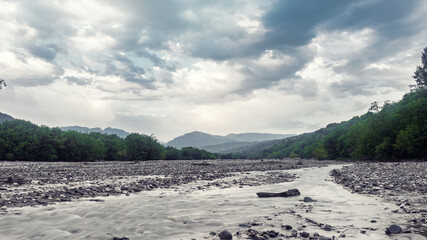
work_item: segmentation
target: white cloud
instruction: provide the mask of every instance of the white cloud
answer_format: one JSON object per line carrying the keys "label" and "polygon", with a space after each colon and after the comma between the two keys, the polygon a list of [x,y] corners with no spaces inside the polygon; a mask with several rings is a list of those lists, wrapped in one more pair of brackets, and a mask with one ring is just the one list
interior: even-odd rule
{"label": "white cloud", "polygon": [[[368,10],[381,8],[381,1],[364,1],[360,4],[341,3],[337,5],[318,4],[319,11],[306,15],[281,14],[286,6],[305,14],[306,7],[302,1],[291,6],[279,1],[240,1],[230,2],[212,1],[190,2],[146,1],[52,1],[44,2],[0,2],[2,33],[0,37],[0,77],[6,79],[8,86],[0,94],[0,110],[19,117],[53,126],[60,125],[112,126],[145,133],[155,133],[161,140],[167,140],[179,134],[195,130],[222,134],[248,131],[292,133],[314,130],[331,122],[344,120],[365,112],[371,101],[397,100],[412,82],[411,75],[419,61],[419,54],[425,43],[427,32],[422,24],[427,8],[427,4],[421,1],[408,3],[391,2],[388,13]],[[322,9],[332,14],[320,15]]]}

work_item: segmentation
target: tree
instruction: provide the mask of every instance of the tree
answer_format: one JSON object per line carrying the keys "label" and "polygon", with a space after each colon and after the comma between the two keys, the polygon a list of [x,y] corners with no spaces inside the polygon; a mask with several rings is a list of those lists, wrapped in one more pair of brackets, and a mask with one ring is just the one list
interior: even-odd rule
{"label": "tree", "polygon": [[4,87],[8,86],[7,85],[5,81],[6,80],[0,79],[0,90]]}
{"label": "tree", "polygon": [[372,102],[370,107],[369,110],[370,112],[377,113],[379,112],[380,108],[377,101],[373,101],[375,102]]}
{"label": "tree", "polygon": [[414,73],[413,77],[415,80],[418,87],[418,88],[422,88],[427,89],[427,46],[423,51],[421,57],[422,64],[421,66],[417,66],[416,70]]}

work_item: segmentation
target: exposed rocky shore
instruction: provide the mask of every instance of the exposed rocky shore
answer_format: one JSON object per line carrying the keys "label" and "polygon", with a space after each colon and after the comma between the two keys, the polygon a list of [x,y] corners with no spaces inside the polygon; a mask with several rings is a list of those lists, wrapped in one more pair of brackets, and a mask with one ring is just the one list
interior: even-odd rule
{"label": "exposed rocky shore", "polygon": [[262,171],[283,170],[310,167],[324,166],[333,163],[329,161],[301,160],[199,160],[187,161],[154,161],[132,162],[0,162],[0,208],[4,212],[11,207],[46,205],[80,198],[126,194],[130,194],[143,191],[147,191],[157,188],[170,188],[199,180],[209,180],[204,184],[196,187],[195,191],[212,187],[219,187],[224,188],[238,185],[240,187],[293,181],[294,175],[274,172],[251,179],[247,177],[237,179],[225,178],[233,176],[233,173],[238,173],[252,171]]}
{"label": "exposed rocky shore", "polygon": [[427,162],[382,162],[374,163],[371,162],[367,163],[356,163],[350,166],[346,166],[339,170],[333,170],[330,175],[334,177],[335,182],[339,183],[353,192],[361,194],[369,194],[378,196],[387,201],[392,202],[398,205],[400,209],[392,211],[397,214],[409,214],[410,218],[406,219],[412,227],[414,232],[419,232],[427,236]]}

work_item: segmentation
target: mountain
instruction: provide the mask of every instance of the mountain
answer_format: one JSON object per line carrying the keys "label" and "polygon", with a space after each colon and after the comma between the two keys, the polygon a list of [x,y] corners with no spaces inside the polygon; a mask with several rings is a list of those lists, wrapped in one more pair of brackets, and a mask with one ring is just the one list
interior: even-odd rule
{"label": "mountain", "polygon": [[90,133],[92,132],[106,134],[114,134],[122,138],[126,138],[126,136],[131,134],[123,130],[109,127],[104,129],[104,130],[98,127],[96,128],[90,128],[78,126],[68,126],[66,127],[60,127],[61,130],[66,131],[75,131],[83,133]]}
{"label": "mountain", "polygon": [[208,151],[217,152],[229,152],[229,150],[244,146],[256,144],[256,143],[275,139],[281,139],[294,135],[286,134],[252,133],[229,134],[225,136],[213,135],[201,132],[195,131],[175,138],[167,143],[166,145],[178,148],[186,147],[191,146],[200,148]]}
{"label": "mountain", "polygon": [[167,143],[165,144],[168,146],[177,147],[175,148],[190,147],[188,146],[195,147],[199,147],[203,146],[214,145],[230,142],[235,142],[235,140],[227,138],[222,136],[216,135],[211,135],[206,133],[195,131],[193,132],[184,134],[184,135],[175,138]]}
{"label": "mountain", "polygon": [[14,120],[15,120],[14,118],[9,115],[5,114],[0,112],[0,123],[7,121]]}

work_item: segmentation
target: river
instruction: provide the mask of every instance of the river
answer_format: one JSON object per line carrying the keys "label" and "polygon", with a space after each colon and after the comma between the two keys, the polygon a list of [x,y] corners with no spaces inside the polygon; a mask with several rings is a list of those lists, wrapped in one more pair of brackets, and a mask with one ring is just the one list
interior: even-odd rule
{"label": "river", "polygon": [[[341,167],[336,165],[326,167],[291,170],[287,171],[297,174],[298,178],[292,182],[252,187],[235,187],[223,189],[214,188],[205,190],[189,191],[202,182],[193,183],[171,189],[158,189],[125,196],[96,198],[102,200],[97,202],[84,199],[49,206],[27,207],[11,210],[6,214],[0,216],[0,239],[59,239],[113,239],[108,233],[118,237],[127,237],[132,240],[139,239],[161,240],[214,239],[209,233],[227,230],[234,234],[245,229],[238,224],[254,222],[260,224],[251,228],[259,230],[274,230],[284,234],[291,233],[281,228],[282,224],[289,224],[295,228],[304,225],[304,230],[311,234],[316,232],[327,237],[345,235],[345,239],[427,239],[421,236],[413,234],[403,234],[390,238],[384,234],[384,229],[392,224],[406,225],[405,216],[391,213],[397,206],[383,201],[374,196],[355,194],[332,182],[329,173],[332,169]],[[293,188],[299,188],[301,196],[286,198],[258,198],[255,192],[281,192]],[[326,231],[307,221],[307,218],[316,222],[327,224],[333,227],[333,231]],[[301,201],[306,195],[318,201],[313,203],[305,203]],[[259,172],[241,173],[247,175],[261,174]],[[241,239],[235,235],[233,239]]]}

